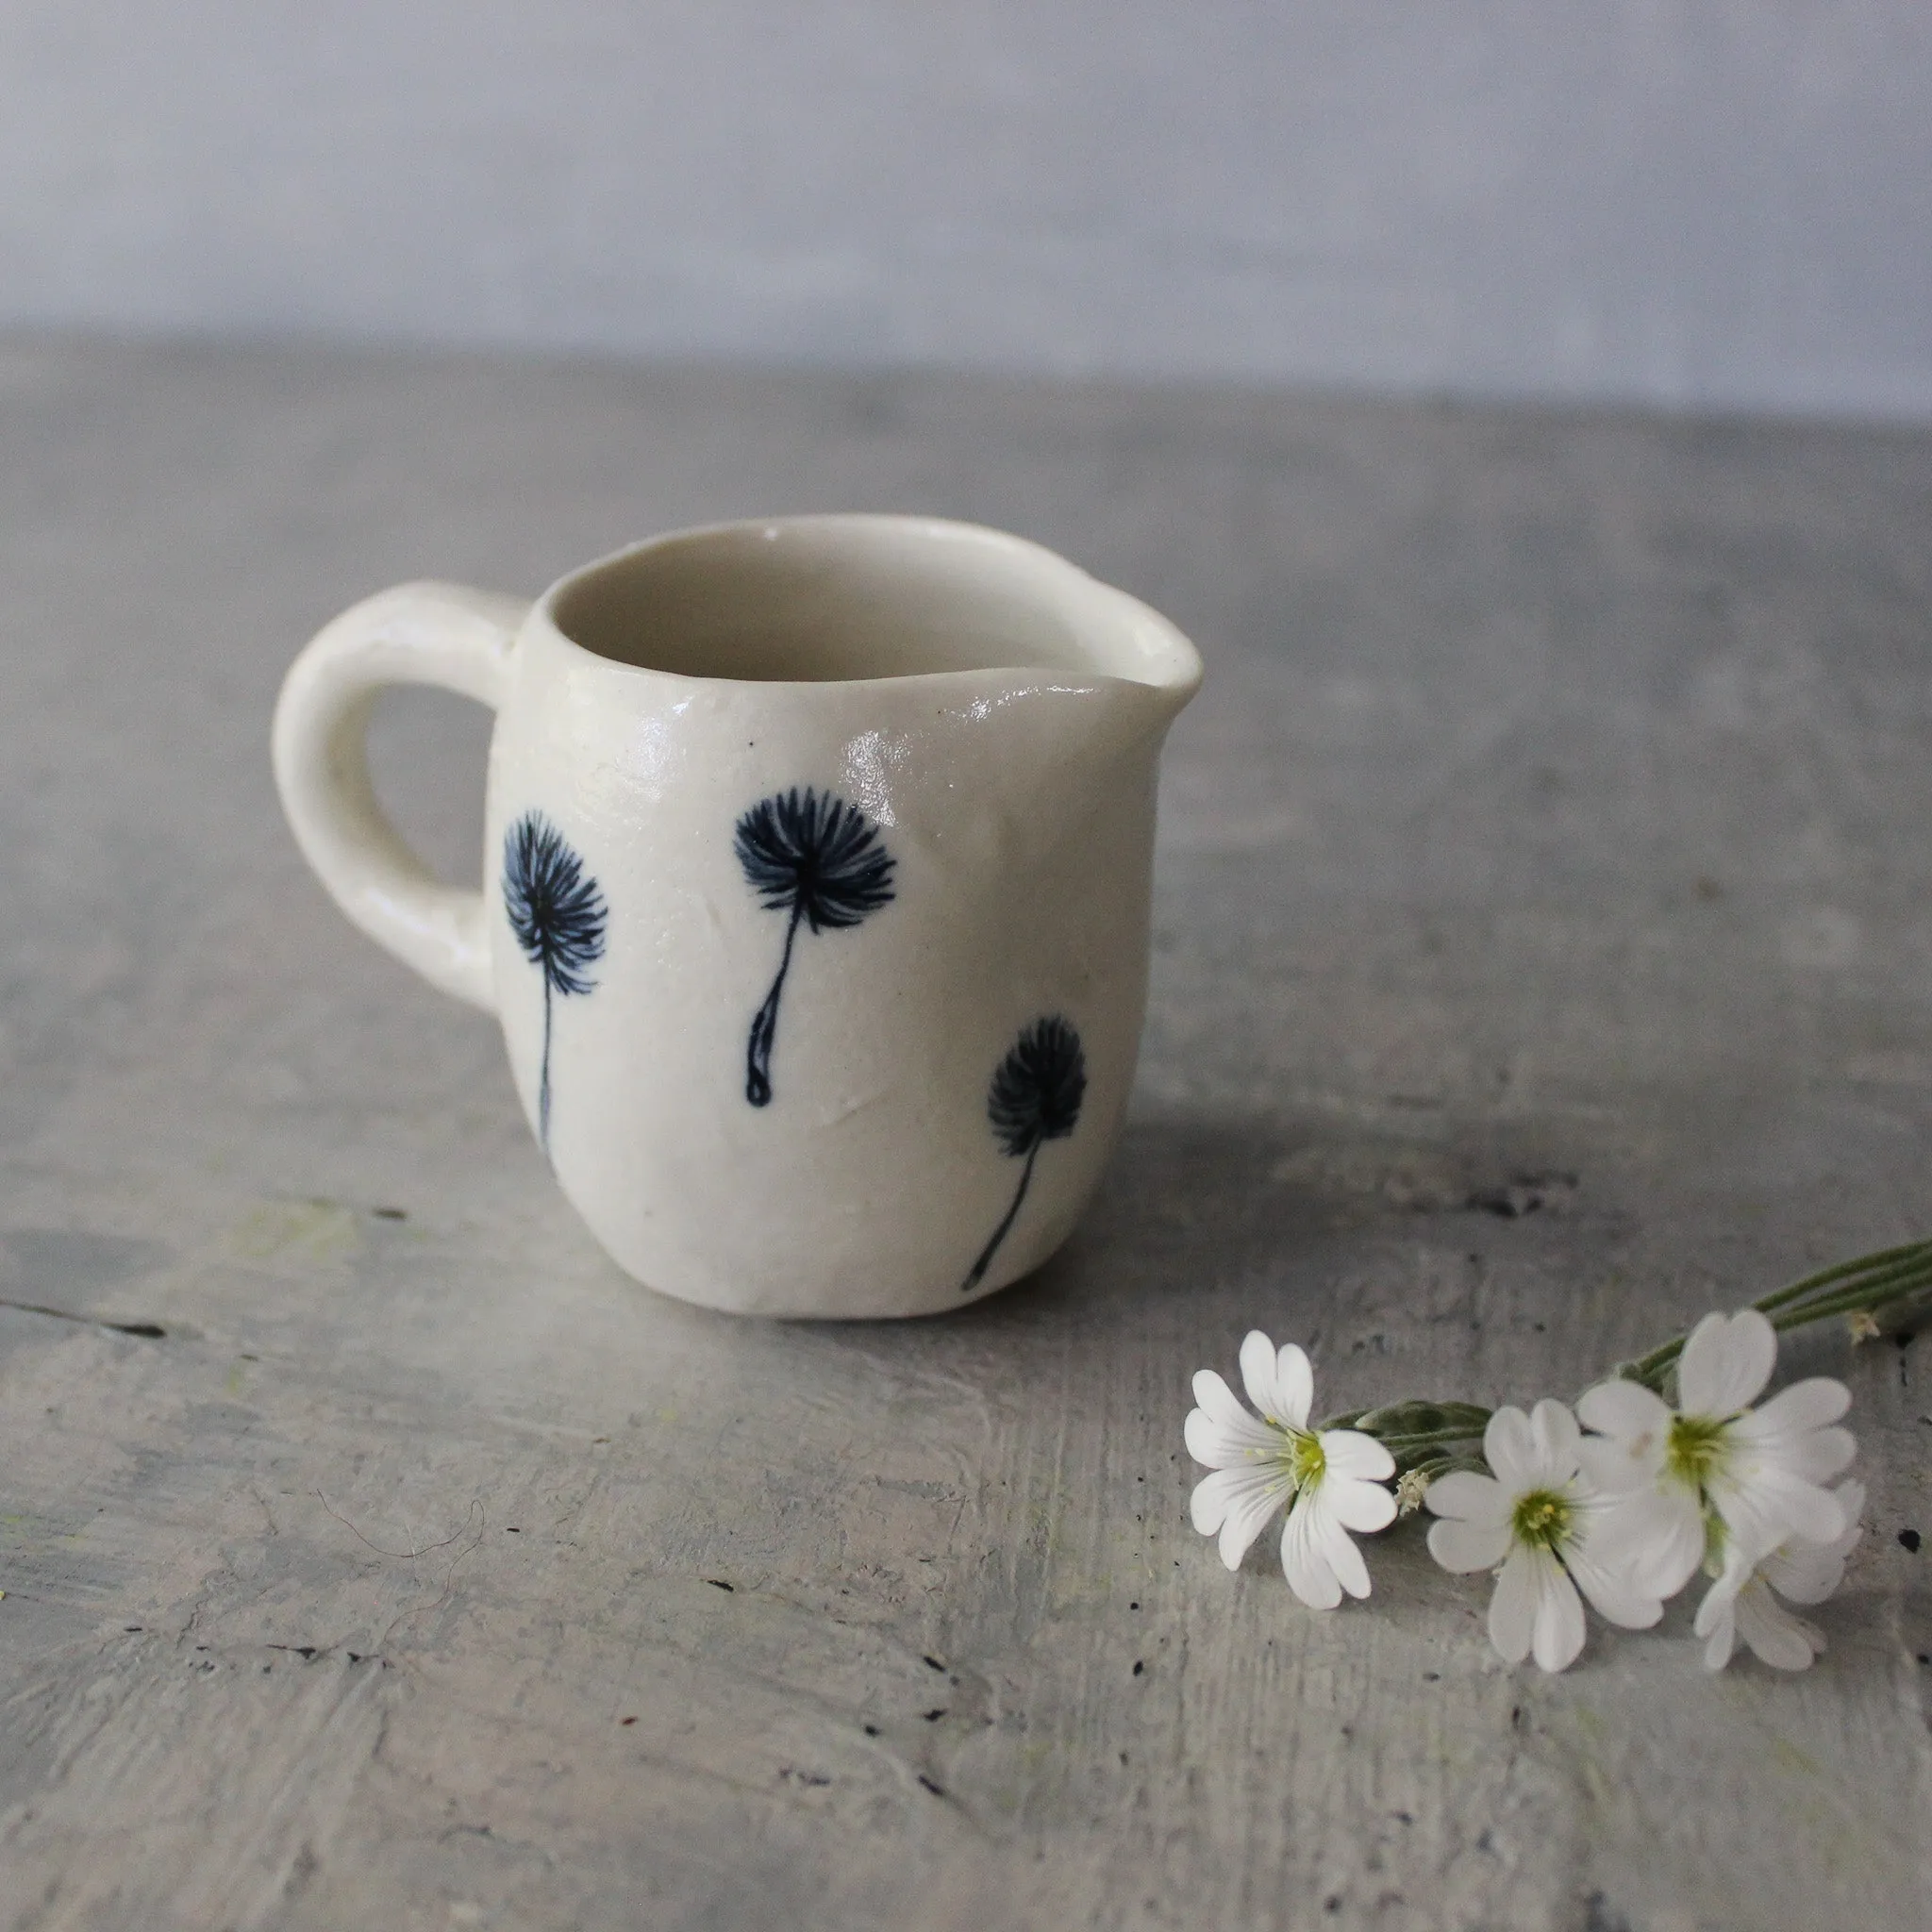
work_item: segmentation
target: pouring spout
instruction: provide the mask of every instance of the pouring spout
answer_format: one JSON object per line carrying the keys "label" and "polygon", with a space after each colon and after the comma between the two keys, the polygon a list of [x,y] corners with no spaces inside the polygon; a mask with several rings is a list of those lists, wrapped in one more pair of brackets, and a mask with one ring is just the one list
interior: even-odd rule
{"label": "pouring spout", "polygon": [[1132,706],[1163,732],[1199,690],[1204,669],[1196,647],[1169,619],[1127,593],[1107,587],[1105,621],[1095,626],[1087,639],[1096,670],[1139,690],[1128,695]]}

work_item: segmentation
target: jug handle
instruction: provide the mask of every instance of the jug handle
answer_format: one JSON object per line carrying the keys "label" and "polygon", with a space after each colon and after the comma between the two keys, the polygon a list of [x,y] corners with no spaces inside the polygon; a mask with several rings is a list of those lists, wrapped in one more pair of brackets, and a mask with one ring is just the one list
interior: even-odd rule
{"label": "jug handle", "polygon": [[418,582],[388,590],[351,608],[316,634],[287,673],[276,706],[272,739],[274,769],[281,802],[301,852],[349,920],[439,989],[491,1012],[496,1008],[482,892],[440,884],[404,841],[376,801],[369,776],[365,739],[375,698],[385,685],[417,684],[449,690],[497,710],[505,698],[512,649],[529,601],[446,583]]}

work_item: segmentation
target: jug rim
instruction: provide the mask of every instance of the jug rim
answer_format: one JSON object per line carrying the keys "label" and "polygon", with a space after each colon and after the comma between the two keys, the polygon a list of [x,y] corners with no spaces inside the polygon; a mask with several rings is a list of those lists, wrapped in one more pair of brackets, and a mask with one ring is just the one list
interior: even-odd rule
{"label": "jug rim", "polygon": [[[983,685],[988,677],[1052,679],[1054,690],[1140,689],[1179,709],[1197,691],[1204,672],[1197,648],[1171,619],[1042,543],[992,526],[930,515],[867,511],[831,511],[720,520],[653,534],[574,568],[551,584],[532,605],[525,628],[538,625],[548,641],[612,671],[702,686],[745,687],[794,693],[861,689]],[[1058,591],[1059,617],[1081,641],[1078,664],[1044,662],[1045,656],[988,657],[981,662],[931,668],[809,676],[739,675],[636,660],[586,641],[578,633],[585,614],[570,608],[639,560],[692,552],[711,544],[753,540],[760,545],[813,536],[969,545],[1035,576],[1040,612],[1049,611],[1049,589]],[[1091,624],[1111,630],[1118,648],[1129,638],[1137,660],[1132,670],[1108,668],[1089,655],[1088,629]],[[1070,621],[1065,606],[1084,599],[1083,624]]]}

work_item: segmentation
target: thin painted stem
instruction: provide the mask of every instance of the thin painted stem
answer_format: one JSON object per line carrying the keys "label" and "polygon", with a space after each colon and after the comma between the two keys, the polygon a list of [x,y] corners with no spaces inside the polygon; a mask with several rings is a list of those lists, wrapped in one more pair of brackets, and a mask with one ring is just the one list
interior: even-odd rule
{"label": "thin painted stem", "polygon": [[771,1067],[779,1003],[792,956],[793,946],[804,909],[803,897],[794,902],[788,924],[779,968],[770,991],[752,1022],[748,1042],[746,1097],[751,1106],[761,1108],[769,1104],[773,1096]]}
{"label": "thin painted stem", "polygon": [[551,1094],[550,1065],[552,1036],[553,995],[549,973],[545,971],[543,977],[544,1000],[543,1011],[544,1017],[543,1039],[540,1078],[540,1144],[547,1156]]}
{"label": "thin painted stem", "polygon": [[961,1292],[971,1291],[982,1280],[995,1254],[1017,1217],[1027,1191],[1035,1163],[1042,1141],[1036,1139],[1028,1152],[1018,1188],[1011,1204],[963,1283]]}

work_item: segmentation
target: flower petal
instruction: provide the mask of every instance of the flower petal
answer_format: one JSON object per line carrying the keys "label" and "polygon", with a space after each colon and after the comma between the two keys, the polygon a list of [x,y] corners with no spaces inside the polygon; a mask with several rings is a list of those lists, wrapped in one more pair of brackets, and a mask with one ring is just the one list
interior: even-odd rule
{"label": "flower petal", "polygon": [[1855,1477],[1839,1484],[1833,1492],[1840,1502],[1848,1527],[1837,1546],[1842,1554],[1848,1555],[1861,1533],[1860,1523],[1867,1498],[1866,1486]]}
{"label": "flower petal", "polygon": [[1834,1543],[1824,1545],[1791,1540],[1761,1562],[1760,1574],[1768,1584],[1790,1602],[1810,1605],[1823,1602],[1836,1591],[1842,1580],[1846,1559],[1862,1534],[1859,1519],[1865,1503],[1864,1485],[1850,1479],[1834,1491],[1845,1517],[1846,1530]]}
{"label": "flower petal", "polygon": [[1842,1580],[1846,1561],[1838,1544],[1823,1545],[1791,1541],[1764,1560],[1759,1571],[1765,1581],[1790,1603],[1808,1605],[1823,1603],[1835,1593]]}
{"label": "flower petal", "polygon": [[1634,1493],[1655,1488],[1662,1477],[1667,1437],[1653,1437],[1646,1433],[1632,1437],[1586,1436],[1577,1444],[1578,1467],[1590,1490],[1600,1494]]}
{"label": "flower petal", "polygon": [[1583,1648],[1586,1627],[1581,1599],[1569,1574],[1554,1557],[1539,1551],[1538,1591],[1532,1655],[1539,1667],[1548,1674],[1564,1671]]}
{"label": "flower petal", "polygon": [[1735,1593],[1715,1583],[1701,1602],[1694,1622],[1694,1634],[1706,1640],[1703,1660],[1707,1669],[1714,1672],[1725,1668],[1733,1652],[1736,1633]]}
{"label": "flower petal", "polygon": [[1225,1518],[1230,1498],[1252,1478],[1252,1471],[1216,1471],[1196,1483],[1190,1495],[1190,1521],[1199,1534],[1211,1536],[1217,1534]]}
{"label": "flower petal", "polygon": [[1842,1506],[1831,1492],[1777,1463],[1757,1458],[1738,1457],[1713,1473],[1707,1486],[1708,1496],[1731,1534],[1756,1559],[1767,1555],[1790,1537],[1816,1543],[1834,1543],[1845,1530]]}
{"label": "flower petal", "polygon": [[1267,1494],[1275,1484],[1286,1481],[1283,1472],[1252,1466],[1213,1472],[1195,1484],[1190,1498],[1190,1516],[1195,1529],[1206,1536],[1218,1533],[1228,1514],[1242,1499],[1257,1494]]}
{"label": "flower petal", "polygon": [[1215,1471],[1196,1485],[1191,1496],[1190,1512],[1194,1528],[1204,1535],[1218,1535],[1221,1558],[1229,1570],[1238,1570],[1245,1553],[1263,1529],[1290,1490],[1286,1474],[1277,1469],[1231,1469]]}
{"label": "flower petal", "polygon": [[1212,1370],[1204,1370],[1196,1373],[1191,1382],[1195,1402],[1217,1425],[1232,1430],[1260,1431],[1272,1438],[1273,1433],[1244,1408],[1222,1376]]}
{"label": "flower petal", "polygon": [[1845,1386],[1829,1378],[1815,1378],[1788,1388],[1758,1409],[1735,1418],[1725,1426],[1726,1444],[1747,1447],[1751,1453],[1772,1458],[1790,1471],[1814,1483],[1824,1483],[1841,1472],[1856,1456],[1856,1442],[1848,1430],[1828,1426],[1849,1400]]}
{"label": "flower petal", "polygon": [[[1329,1491],[1325,1483],[1321,1492],[1306,1505],[1312,1512],[1310,1532],[1341,1588],[1358,1600],[1371,1595],[1371,1581],[1363,1556],[1330,1505]],[[1388,1491],[1377,1491],[1387,1498]]]}
{"label": "flower petal", "polygon": [[1303,1603],[1316,1609],[1331,1609],[1338,1606],[1342,1594],[1341,1583],[1319,1539],[1319,1512],[1304,1506],[1291,1508],[1284,1527],[1281,1543],[1281,1557],[1284,1574],[1292,1591]]}
{"label": "flower petal", "polygon": [[1459,1574],[1495,1569],[1508,1554],[1511,1539],[1507,1521],[1484,1522],[1448,1518],[1431,1525],[1426,1544],[1432,1557],[1443,1569]]}
{"label": "flower petal", "polygon": [[1489,1610],[1488,1626],[1493,1647],[1507,1662],[1517,1664],[1529,1655],[1534,1637],[1539,1596],[1538,1562],[1552,1560],[1528,1546],[1515,1545],[1499,1573]]}
{"label": "flower petal", "polygon": [[1734,1415],[1753,1402],[1768,1381],[1775,1365],[1777,1336],[1766,1315],[1755,1308],[1745,1308],[1728,1316],[1717,1312],[1706,1316],[1690,1333],[1678,1362],[1678,1382],[1681,1411],[1688,1415],[1721,1419]]}
{"label": "flower petal", "polygon": [[1184,1425],[1184,1441],[1191,1459],[1212,1469],[1278,1460],[1286,1444],[1282,1434],[1242,1413],[1239,1424],[1230,1427],[1200,1407],[1191,1410]]}
{"label": "flower petal", "polygon": [[1811,1624],[1782,1608],[1761,1580],[1755,1578],[1739,1593],[1735,1607],[1737,1632],[1766,1665],[1784,1671],[1807,1669],[1825,1645],[1822,1635]]}
{"label": "flower petal", "polygon": [[1214,1370],[1198,1371],[1191,1381],[1198,1408],[1191,1412],[1183,1431],[1191,1457],[1209,1467],[1223,1467],[1254,1458],[1257,1454],[1274,1455],[1282,1447],[1280,1434],[1251,1415],[1240,1403],[1223,1378]]}
{"label": "flower petal", "polygon": [[1695,1573],[1705,1555],[1706,1532],[1698,1499],[1688,1490],[1674,1484],[1667,1490],[1653,1489],[1619,1494],[1606,1500],[1593,1514],[1588,1545],[1592,1565],[1637,1593],[1661,1600],[1674,1595]]}
{"label": "flower petal", "polygon": [[1356,1430],[1331,1430],[1319,1435],[1328,1475],[1385,1482],[1395,1474],[1395,1459],[1384,1444],[1374,1437]]}
{"label": "flower petal", "polygon": [[1539,1486],[1538,1445],[1527,1416],[1519,1408],[1507,1405],[1494,1409],[1485,1428],[1484,1455],[1498,1481],[1511,1496]]}
{"label": "flower petal", "polygon": [[1312,1374],[1307,1354],[1291,1342],[1275,1351],[1267,1336],[1257,1329],[1245,1337],[1240,1352],[1240,1363],[1246,1391],[1255,1408],[1278,1425],[1298,1430],[1305,1428],[1312,1398]]}
{"label": "flower petal", "polygon": [[1659,1395],[1638,1382],[1615,1377],[1589,1390],[1579,1399],[1575,1409],[1581,1422],[1592,1429],[1621,1441],[1655,1435],[1660,1457],[1672,1412]]}
{"label": "flower petal", "polygon": [[1797,1440],[1789,1452],[1789,1466],[1807,1480],[1823,1485],[1840,1474],[1857,1458],[1857,1441],[1849,1430],[1831,1427],[1815,1430]]}
{"label": "flower petal", "polygon": [[1852,1397],[1846,1385],[1832,1377],[1812,1377],[1789,1386],[1732,1425],[1736,1430],[1748,1430],[1754,1439],[1808,1432],[1838,1422],[1848,1410]]}
{"label": "flower petal", "polygon": [[1549,1397],[1537,1402],[1530,1415],[1531,1431],[1537,1445],[1541,1482],[1555,1489],[1567,1485],[1577,1473],[1580,1432],[1576,1419],[1566,1404]]}
{"label": "flower petal", "polygon": [[1510,1508],[1509,1494],[1494,1477],[1469,1471],[1454,1471],[1432,1481],[1424,1498],[1427,1507],[1439,1517],[1464,1520],[1480,1524],[1502,1526],[1507,1531]]}
{"label": "flower petal", "polygon": [[1397,1505],[1393,1492],[1381,1483],[1334,1474],[1332,1468],[1321,1482],[1317,1495],[1325,1514],[1343,1528],[1356,1533],[1373,1533],[1387,1527],[1396,1518]]}
{"label": "flower petal", "polygon": [[1598,1557],[1595,1539],[1586,1533],[1563,1552],[1563,1560],[1576,1586],[1604,1619],[1623,1628],[1643,1629],[1654,1626],[1663,1615],[1663,1598],[1649,1589],[1624,1566],[1605,1563]]}

